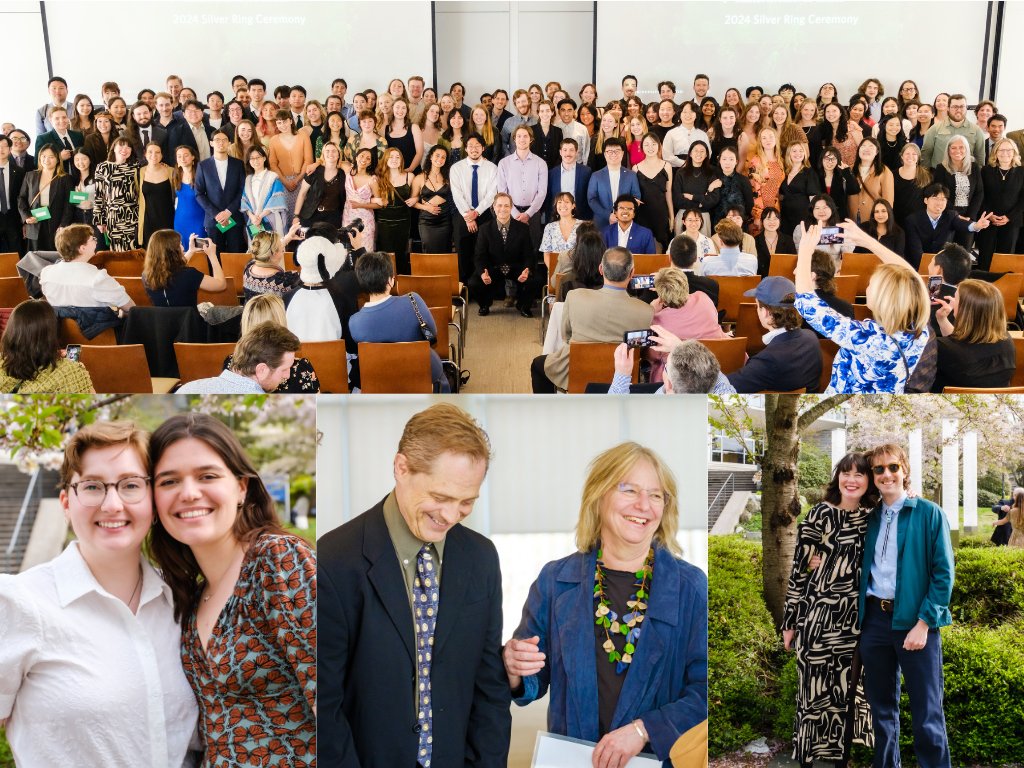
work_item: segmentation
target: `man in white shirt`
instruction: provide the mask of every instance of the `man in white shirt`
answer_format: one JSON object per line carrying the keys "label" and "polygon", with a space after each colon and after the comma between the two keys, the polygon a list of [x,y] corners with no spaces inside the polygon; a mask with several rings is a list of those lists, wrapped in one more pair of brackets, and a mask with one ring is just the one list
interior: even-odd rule
{"label": "man in white shirt", "polygon": [[590,136],[586,128],[576,120],[576,104],[571,98],[565,98],[558,102],[557,108],[558,112],[558,118],[552,122],[561,129],[563,138],[571,138],[576,141],[578,149],[577,162],[586,164],[588,160],[590,151]]}
{"label": "man in white shirt", "polygon": [[63,261],[45,267],[40,273],[40,284],[44,297],[52,306],[97,307],[108,307],[127,310],[134,306],[125,289],[105,271],[88,262],[96,253],[97,241],[89,224],[73,224],[57,232],[55,245]]}
{"label": "man in white shirt", "polygon": [[477,234],[480,226],[491,218],[494,199],[498,191],[498,169],[496,165],[483,157],[484,141],[480,135],[472,132],[465,140],[466,157],[452,165],[449,174],[449,181],[454,204],[459,214],[454,217],[455,242],[459,260],[460,281],[467,284],[473,272]]}
{"label": "man in white shirt", "polygon": [[703,272],[705,276],[751,276],[757,274],[757,257],[740,251],[743,237],[743,232],[735,223],[725,218],[716,225],[715,230],[722,244],[719,255],[706,257],[703,262]]}
{"label": "man in white shirt", "polygon": [[548,171],[546,162],[530,151],[532,132],[528,126],[520,125],[514,131],[513,138],[516,149],[514,153],[502,159],[498,164],[498,191],[508,193],[511,197],[515,208],[513,215],[517,220],[529,226],[532,246],[536,250],[539,246],[542,234],[542,212],[547,193]]}
{"label": "man in white shirt", "polygon": [[48,81],[48,89],[50,96],[50,101],[38,109],[35,116],[35,132],[37,136],[53,129],[49,114],[50,110],[55,106],[62,107],[69,112],[73,109],[72,103],[67,101],[68,90],[67,81],[63,77],[55,76]]}
{"label": "man in white shirt", "polygon": [[681,105],[679,113],[680,124],[666,133],[663,145],[663,158],[674,167],[681,167],[684,163],[693,142],[700,140],[711,146],[711,142],[706,132],[695,127],[697,115],[697,108],[693,102],[687,101]]}
{"label": "man in white shirt", "polygon": [[177,392],[184,394],[261,394],[274,391],[290,377],[296,351],[300,348],[299,338],[285,327],[274,322],[265,322],[251,329],[237,342],[232,356],[231,365],[215,377],[194,380],[183,385]]}

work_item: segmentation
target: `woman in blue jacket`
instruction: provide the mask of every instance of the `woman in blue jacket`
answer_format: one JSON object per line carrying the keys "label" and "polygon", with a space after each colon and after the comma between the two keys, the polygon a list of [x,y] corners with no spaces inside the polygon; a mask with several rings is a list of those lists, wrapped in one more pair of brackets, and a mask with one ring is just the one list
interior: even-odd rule
{"label": "woman in blue jacket", "polygon": [[546,565],[531,589],[520,624],[504,650],[505,665],[516,703],[523,706],[550,691],[548,731],[595,742],[595,765],[619,768],[640,752],[653,753],[668,766],[669,752],[681,734],[707,719],[707,578],[699,569],[683,561],[676,539],[678,516],[676,479],[656,453],[635,443],[623,443],[600,454],[589,466],[576,532],[578,552]]}

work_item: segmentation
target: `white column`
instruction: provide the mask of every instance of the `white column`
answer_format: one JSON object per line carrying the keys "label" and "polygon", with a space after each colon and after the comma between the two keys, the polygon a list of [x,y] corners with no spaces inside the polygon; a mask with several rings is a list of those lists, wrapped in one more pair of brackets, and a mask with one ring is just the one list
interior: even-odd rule
{"label": "white column", "polygon": [[963,437],[963,486],[964,528],[965,532],[973,532],[977,530],[978,522],[977,493],[977,433],[973,430],[965,433]]}
{"label": "white column", "polygon": [[957,421],[952,419],[943,419],[942,424],[942,506],[946,513],[951,531],[957,531],[959,527],[959,491],[958,464],[959,452],[956,437]]}
{"label": "white column", "polygon": [[834,468],[847,452],[847,431],[843,428],[832,429],[831,436],[831,451],[832,467]]}
{"label": "white column", "polygon": [[911,487],[920,497],[922,494],[922,430],[918,428],[910,431],[908,436],[909,446],[909,453],[911,477]]}

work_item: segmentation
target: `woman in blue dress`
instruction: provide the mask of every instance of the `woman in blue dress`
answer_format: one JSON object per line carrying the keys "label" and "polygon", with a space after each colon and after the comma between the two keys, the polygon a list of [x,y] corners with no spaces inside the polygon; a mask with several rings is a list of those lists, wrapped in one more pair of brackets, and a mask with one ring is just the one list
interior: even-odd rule
{"label": "woman in blue dress", "polygon": [[191,242],[191,235],[205,238],[207,234],[204,225],[204,211],[197,201],[194,190],[194,183],[197,160],[194,150],[187,146],[180,146],[175,150],[176,170],[173,178],[176,188],[176,200],[174,220],[174,229],[180,234],[182,242]]}

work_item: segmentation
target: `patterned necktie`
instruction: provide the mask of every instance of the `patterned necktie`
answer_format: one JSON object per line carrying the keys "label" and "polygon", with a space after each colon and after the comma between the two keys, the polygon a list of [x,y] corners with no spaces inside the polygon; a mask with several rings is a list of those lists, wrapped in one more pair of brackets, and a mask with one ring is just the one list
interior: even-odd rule
{"label": "patterned necktie", "polygon": [[431,668],[434,637],[439,601],[439,588],[429,543],[422,547],[417,556],[417,575],[414,581],[413,592],[417,649],[417,674],[419,742],[417,762],[424,768],[429,768],[431,764],[432,742]]}
{"label": "patterned necktie", "polygon": [[502,237],[503,243],[507,243],[508,231],[508,227],[499,225],[499,229]]}
{"label": "patterned necktie", "polygon": [[478,177],[479,165],[473,163],[472,168],[471,193],[471,207],[475,210],[479,205],[479,189],[478,184],[479,180]]}

